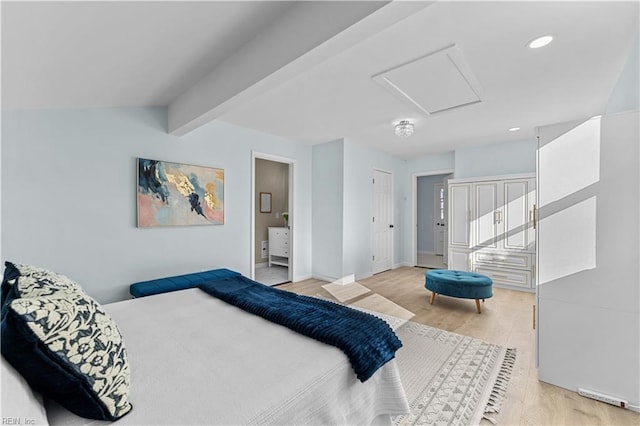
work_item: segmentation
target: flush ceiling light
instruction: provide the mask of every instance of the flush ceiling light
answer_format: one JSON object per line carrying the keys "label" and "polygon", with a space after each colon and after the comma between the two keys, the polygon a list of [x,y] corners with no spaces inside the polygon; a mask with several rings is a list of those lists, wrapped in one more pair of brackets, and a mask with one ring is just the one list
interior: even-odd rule
{"label": "flush ceiling light", "polygon": [[513,128],[509,128],[508,131],[513,132],[520,130],[520,127],[511,127]]}
{"label": "flush ceiling light", "polygon": [[552,42],[553,38],[554,37],[550,35],[546,35],[535,39],[528,43],[528,47],[532,49],[535,49],[543,47],[547,45]]}
{"label": "flush ceiling light", "polygon": [[410,122],[406,120],[401,120],[395,127],[395,134],[400,137],[405,138],[411,136],[414,130],[414,125]]}

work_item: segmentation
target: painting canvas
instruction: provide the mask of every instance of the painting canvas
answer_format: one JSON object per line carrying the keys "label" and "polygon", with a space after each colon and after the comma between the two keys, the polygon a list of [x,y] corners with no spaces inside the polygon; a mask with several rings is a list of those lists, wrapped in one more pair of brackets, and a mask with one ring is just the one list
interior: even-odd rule
{"label": "painting canvas", "polygon": [[220,225],[224,223],[224,169],[190,165],[139,158],[138,163],[137,203],[138,213],[138,227],[194,225]]}

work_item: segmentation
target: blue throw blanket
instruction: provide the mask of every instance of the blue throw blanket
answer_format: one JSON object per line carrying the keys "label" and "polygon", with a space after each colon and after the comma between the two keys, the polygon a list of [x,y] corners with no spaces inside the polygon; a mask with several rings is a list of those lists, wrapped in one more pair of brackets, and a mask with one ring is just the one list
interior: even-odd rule
{"label": "blue throw blanket", "polygon": [[372,315],[324,300],[300,295],[266,286],[242,276],[237,276],[198,285],[200,289],[226,302],[304,335],[337,347],[346,354],[359,380],[363,382],[370,378],[378,368],[395,357],[395,352],[403,345],[386,322]]}

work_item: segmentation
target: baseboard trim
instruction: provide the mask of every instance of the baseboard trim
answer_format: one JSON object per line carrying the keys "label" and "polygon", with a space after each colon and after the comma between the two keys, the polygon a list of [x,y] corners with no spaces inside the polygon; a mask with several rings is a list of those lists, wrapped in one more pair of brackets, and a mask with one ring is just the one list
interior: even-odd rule
{"label": "baseboard trim", "polygon": [[345,276],[331,282],[334,284],[347,285],[345,284],[353,283],[355,280],[355,276],[354,274],[350,274],[350,275]]}
{"label": "baseboard trim", "polygon": [[337,278],[333,277],[326,276],[320,275],[316,275],[312,274],[312,278],[315,279],[328,282],[332,282]]}
{"label": "baseboard trim", "polygon": [[295,283],[307,280],[312,278],[314,277],[310,274],[306,274],[308,275],[297,276],[293,278],[293,282]]}
{"label": "baseboard trim", "polygon": [[525,292],[534,293],[536,292],[536,290],[531,288],[514,286],[506,284],[497,283],[493,283],[493,287],[503,288],[505,289],[521,291]]}
{"label": "baseboard trim", "polygon": [[370,272],[366,272],[368,273],[360,274],[356,275],[355,280],[356,278],[356,281],[363,279],[365,279],[373,276],[374,275]]}

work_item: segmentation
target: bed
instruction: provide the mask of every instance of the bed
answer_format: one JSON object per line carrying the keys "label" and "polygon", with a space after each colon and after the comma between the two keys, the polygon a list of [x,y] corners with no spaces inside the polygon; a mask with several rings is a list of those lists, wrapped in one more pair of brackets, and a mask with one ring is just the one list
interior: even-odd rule
{"label": "bed", "polygon": [[[361,382],[356,376],[345,354],[337,348],[311,339],[219,300],[197,288],[192,288],[104,305],[103,309],[117,324],[126,344],[131,376],[128,400],[134,408],[118,420],[118,424],[389,424],[392,416],[408,413],[409,409],[395,360],[388,361],[368,380]],[[53,425],[101,424],[105,422],[77,416],[53,401],[45,399],[47,421]],[[11,413],[25,419],[28,413]],[[7,414],[3,396],[3,417]]]}

